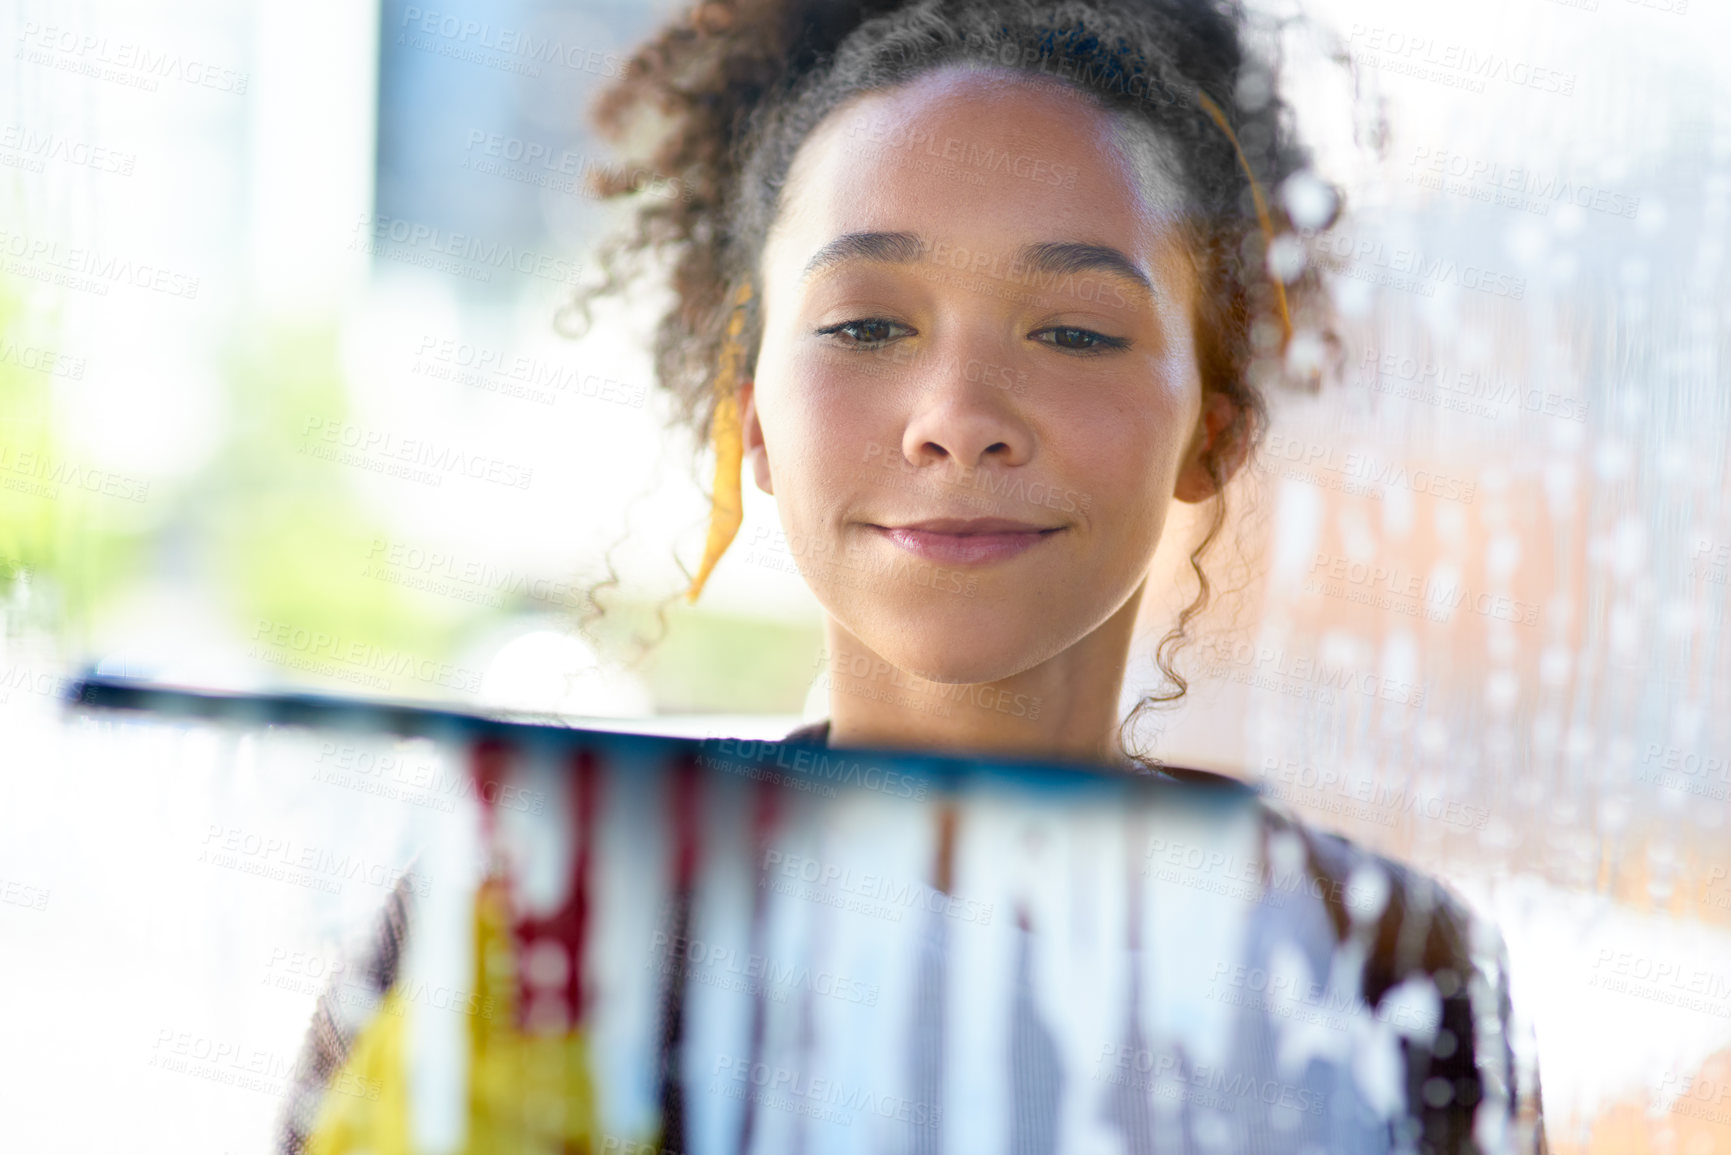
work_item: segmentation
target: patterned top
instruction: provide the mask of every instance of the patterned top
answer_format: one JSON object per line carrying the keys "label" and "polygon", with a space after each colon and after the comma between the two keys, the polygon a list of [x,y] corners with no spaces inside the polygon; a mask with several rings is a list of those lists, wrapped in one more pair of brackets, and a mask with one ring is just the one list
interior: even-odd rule
{"label": "patterned top", "polygon": [[[1361,960],[1358,991],[1379,1020],[1388,1021],[1422,989],[1434,1009],[1424,1029],[1400,1031],[1398,1083],[1406,1114],[1394,1120],[1358,1124],[1349,1137],[1339,1128],[1268,1136],[1269,1148],[1298,1150],[1308,1139],[1316,1150],[1407,1150],[1425,1153],[1503,1151],[1547,1155],[1537,1070],[1522,1071],[1513,1046],[1507,959],[1500,935],[1445,888],[1424,874],[1311,828],[1276,803],[1258,798],[1265,847],[1299,847],[1309,910],[1321,909],[1338,956]],[[280,1124],[277,1151],[297,1155],[305,1149],[322,1097],[343,1066],[369,1010],[379,1007],[396,978],[402,945],[414,918],[413,896],[404,879],[385,901],[369,941],[336,976],[317,1004]],[[1048,1033],[1026,993],[1027,936],[1024,932],[1009,1042],[1017,1102],[1010,1144],[1017,1151],[1057,1151],[1058,1089],[1064,1079]],[[914,1043],[910,1077],[941,1101],[942,1030],[948,931],[942,918],[932,920],[919,980],[926,1027]],[[1219,1150],[1218,1137],[1205,1147],[1186,1121],[1177,1134],[1149,1117],[1145,1099],[1124,1090],[1118,1097],[1128,1150],[1141,1151],[1162,1126],[1161,1150]],[[1155,775],[1191,785],[1245,791],[1243,783],[1204,771],[1162,766]],[[828,746],[828,721],[792,730],[786,742]],[[1120,1053],[1141,1053],[1142,1042],[1131,1025]],[[1249,1042],[1249,1053],[1275,1051],[1271,1035]],[[1365,909],[1366,882],[1382,902],[1379,912]],[[937,1150],[930,1138],[916,1135],[915,1148]],[[937,886],[948,888],[944,865]]]}
{"label": "patterned top", "polygon": [[[1339,947],[1358,933],[1349,904],[1356,883],[1370,874],[1388,881],[1388,893],[1364,959],[1360,990],[1373,1011],[1384,1012],[1413,979],[1425,980],[1441,995],[1440,1024],[1430,1040],[1403,1033],[1400,1044],[1408,1115],[1405,1135],[1394,1137],[1394,1150],[1406,1139],[1418,1153],[1501,1151],[1549,1155],[1544,1133],[1541,1090],[1536,1063],[1523,1076],[1514,1052],[1506,951],[1500,934],[1437,881],[1416,870],[1367,851],[1334,834],[1314,830],[1276,801],[1259,797],[1266,845],[1283,836],[1296,838],[1304,851],[1303,872],[1313,883],[1303,889],[1321,899]],[[1162,766],[1147,773],[1195,786],[1243,790],[1245,784],[1226,776],[1190,768]],[[785,740],[828,746],[828,719],[796,728]],[[1484,1099],[1503,1106],[1489,1130],[1476,1108]]]}

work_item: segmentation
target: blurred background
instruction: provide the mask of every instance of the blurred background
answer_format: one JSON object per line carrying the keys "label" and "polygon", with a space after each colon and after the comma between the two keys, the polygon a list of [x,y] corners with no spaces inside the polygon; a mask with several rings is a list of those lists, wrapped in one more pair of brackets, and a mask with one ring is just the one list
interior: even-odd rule
{"label": "blurred background", "polygon": [[[60,965],[82,893],[123,864],[128,812],[70,778],[54,736],[64,682],[83,669],[235,690],[290,687],[543,713],[665,732],[776,736],[828,712],[818,608],[799,577],[769,498],[747,485],[745,525],[696,607],[673,600],[702,551],[708,466],[653,386],[647,345],[661,297],[653,284],[606,307],[583,340],[561,338],[554,320],[622,210],[586,196],[588,178],[621,163],[586,129],[585,108],[643,36],[682,7],[660,0],[404,4],[394,0],[9,0],[0,6],[7,61],[0,93],[0,816],[0,957],[12,998],[70,1006],[81,989]],[[1234,487],[1238,541],[1218,562],[1234,591],[1200,623],[1187,702],[1151,720],[1143,736],[1166,758],[1250,777],[1313,821],[1440,874],[1504,928],[1522,1016],[1536,1036],[1555,1151],[1731,1152],[1731,664],[1724,613],[1731,558],[1731,278],[1731,86],[1721,65],[1731,12],[1701,0],[1505,0],[1418,7],[1322,0],[1258,10],[1302,13],[1323,29],[1284,38],[1286,95],[1349,212],[1307,255],[1326,268],[1345,324],[1344,372],[1315,399],[1281,401],[1261,465]],[[62,1041],[0,1059],[0,1118],[27,1118],[34,1151],[89,1149],[51,1124],[86,1071],[139,1075]],[[1124,706],[1157,683],[1149,654],[1191,591],[1176,576],[1193,524],[1171,527]],[[231,1090],[195,1150],[254,1149],[272,1102]],[[67,1075],[59,1100],[20,1096],[41,1065]],[[312,999],[298,988],[277,1016],[291,1040]],[[173,948],[128,981],[172,983]]]}

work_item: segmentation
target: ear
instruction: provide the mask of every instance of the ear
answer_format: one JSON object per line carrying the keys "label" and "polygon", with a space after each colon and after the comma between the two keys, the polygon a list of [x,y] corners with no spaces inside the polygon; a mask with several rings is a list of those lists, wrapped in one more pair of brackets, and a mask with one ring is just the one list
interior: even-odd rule
{"label": "ear", "polygon": [[1211,392],[1204,396],[1198,427],[1180,471],[1174,493],[1176,499],[1189,503],[1199,503],[1215,495],[1219,490],[1205,465],[1211,452],[1219,464],[1223,481],[1229,481],[1244,464],[1249,448],[1247,438],[1233,434],[1232,427],[1237,414],[1234,402],[1223,393]]}
{"label": "ear", "polygon": [[773,495],[773,487],[761,423],[756,410],[754,380],[746,380],[738,385],[741,410],[742,435],[745,460],[752,469],[757,486],[764,493]]}

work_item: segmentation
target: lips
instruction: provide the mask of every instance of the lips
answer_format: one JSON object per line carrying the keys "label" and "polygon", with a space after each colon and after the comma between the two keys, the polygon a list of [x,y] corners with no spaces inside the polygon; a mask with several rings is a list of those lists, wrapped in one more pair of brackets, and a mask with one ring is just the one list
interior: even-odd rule
{"label": "lips", "polygon": [[957,519],[941,518],[890,526],[871,525],[870,529],[900,548],[931,562],[955,566],[983,565],[1007,560],[1035,547],[1062,531],[1063,526],[1044,526],[1002,518]]}

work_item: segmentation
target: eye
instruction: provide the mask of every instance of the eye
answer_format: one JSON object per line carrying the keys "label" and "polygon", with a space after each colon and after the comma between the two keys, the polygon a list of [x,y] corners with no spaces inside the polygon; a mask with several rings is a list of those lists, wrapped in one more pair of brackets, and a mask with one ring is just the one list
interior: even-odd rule
{"label": "eye", "polygon": [[1129,348],[1130,340],[1110,336],[1082,328],[1070,326],[1056,326],[1034,332],[1029,335],[1037,339],[1047,334],[1053,335],[1053,341],[1041,341],[1067,351],[1085,354],[1095,354]]}
{"label": "eye", "polygon": [[867,318],[846,321],[817,330],[817,335],[827,336],[844,335],[843,345],[869,347],[884,344],[895,336],[892,330],[899,329],[910,334],[914,331],[905,326],[883,318]]}

